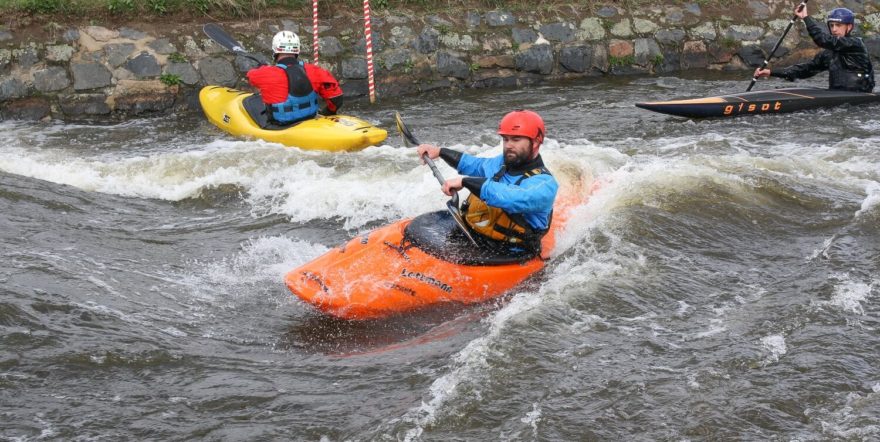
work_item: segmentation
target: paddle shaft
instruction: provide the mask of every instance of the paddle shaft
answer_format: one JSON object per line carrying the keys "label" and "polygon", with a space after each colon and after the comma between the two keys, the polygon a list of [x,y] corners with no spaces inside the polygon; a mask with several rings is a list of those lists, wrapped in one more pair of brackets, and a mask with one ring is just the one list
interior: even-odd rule
{"label": "paddle shaft", "polygon": [[[763,62],[759,69],[764,69],[768,66],[770,61],[786,36],[794,24],[798,16],[794,15],[787,26],[782,35],[777,42],[766,59]],[[750,84],[746,90],[747,93],[752,89],[758,80],[758,76],[754,75],[752,79]],[[796,11],[799,11],[805,7],[808,0],[803,0],[798,7]]]}
{"label": "paddle shaft", "polygon": [[[445,184],[445,180],[436,165],[434,161],[430,158],[429,158],[427,154],[422,154],[422,158],[425,162],[430,168],[433,174],[437,179],[441,185]],[[457,194],[454,195],[457,196]]]}
{"label": "paddle shaft", "polygon": [[[459,196],[457,192],[453,192],[451,199],[447,203],[447,209],[460,229],[474,246],[478,245],[461,216],[459,205]],[[404,141],[407,146],[413,145],[417,146],[421,144],[404,123],[398,112],[395,116],[398,129],[404,138]],[[425,153],[421,157],[429,167],[436,178],[443,187],[445,180],[433,160]]]}

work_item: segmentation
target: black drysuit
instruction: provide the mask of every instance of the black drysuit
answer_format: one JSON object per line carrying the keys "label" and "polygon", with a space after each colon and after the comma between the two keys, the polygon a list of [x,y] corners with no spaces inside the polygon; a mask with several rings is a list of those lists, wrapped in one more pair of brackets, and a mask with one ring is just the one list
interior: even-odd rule
{"label": "black drysuit", "polygon": [[824,49],[810,61],[783,69],[771,71],[771,76],[783,78],[790,81],[801,78],[808,78],[826,70],[829,70],[829,89],[865,92],[872,92],[875,84],[873,67],[866,47],[861,38],[848,36],[842,37],[833,37],[824,26],[808,15],[804,20],[809,34],[815,44]]}

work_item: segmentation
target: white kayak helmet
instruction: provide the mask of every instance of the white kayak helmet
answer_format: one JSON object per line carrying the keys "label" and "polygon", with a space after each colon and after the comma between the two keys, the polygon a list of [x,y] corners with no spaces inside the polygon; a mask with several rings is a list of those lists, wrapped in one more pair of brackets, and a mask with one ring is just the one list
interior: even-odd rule
{"label": "white kayak helmet", "polygon": [[293,31],[279,31],[273,38],[272,42],[273,54],[300,54],[300,39]]}

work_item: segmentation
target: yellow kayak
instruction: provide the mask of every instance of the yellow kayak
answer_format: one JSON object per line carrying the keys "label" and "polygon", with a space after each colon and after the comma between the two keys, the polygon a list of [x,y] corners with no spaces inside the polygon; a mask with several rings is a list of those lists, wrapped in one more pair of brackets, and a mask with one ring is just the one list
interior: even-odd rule
{"label": "yellow kayak", "polygon": [[320,116],[286,127],[273,127],[267,120],[264,106],[259,96],[251,93],[220,86],[206,86],[200,91],[199,99],[204,112],[209,121],[221,129],[233,135],[259,139],[311,150],[346,151],[357,150],[380,143],[387,138],[387,131],[355,117],[342,115]]}

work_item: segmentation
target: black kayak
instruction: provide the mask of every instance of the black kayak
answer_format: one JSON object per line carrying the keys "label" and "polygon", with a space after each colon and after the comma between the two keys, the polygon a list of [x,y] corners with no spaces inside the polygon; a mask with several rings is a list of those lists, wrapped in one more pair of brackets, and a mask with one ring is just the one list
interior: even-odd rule
{"label": "black kayak", "polygon": [[880,94],[813,88],[784,88],[771,90],[749,92],[711,97],[654,102],[636,103],[637,107],[661,113],[692,118],[725,117],[748,115],[782,113],[837,106],[845,104],[860,104],[880,102]]}

